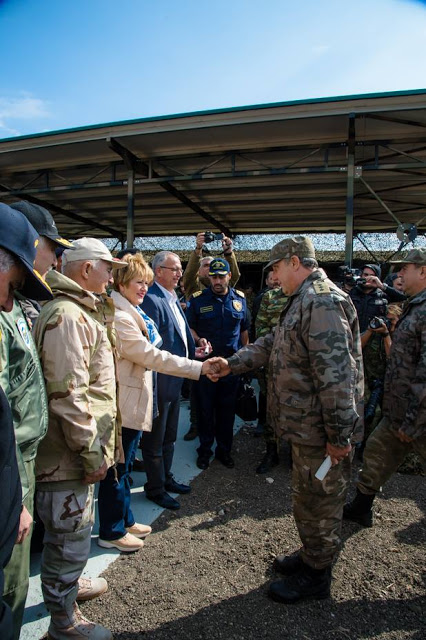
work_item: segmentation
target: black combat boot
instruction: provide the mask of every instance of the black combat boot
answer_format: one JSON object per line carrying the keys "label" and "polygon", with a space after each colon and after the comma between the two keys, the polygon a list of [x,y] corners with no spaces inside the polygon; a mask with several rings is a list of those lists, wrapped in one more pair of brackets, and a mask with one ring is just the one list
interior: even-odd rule
{"label": "black combat boot", "polygon": [[304,564],[301,558],[298,550],[290,555],[280,555],[276,556],[273,564],[273,568],[280,573],[287,575],[293,575],[299,571],[303,566]]}
{"label": "black combat boot", "polygon": [[291,604],[304,599],[324,599],[330,597],[331,573],[331,566],[319,570],[314,569],[302,562],[302,566],[298,572],[280,581],[275,582],[270,585],[268,592],[268,596],[274,600],[281,603]]}
{"label": "black combat boot", "polygon": [[279,459],[277,451],[277,447],[276,443],[272,442],[268,442],[266,452],[261,462],[257,468],[256,471],[257,474],[264,474],[279,464]]}
{"label": "black combat boot", "polygon": [[343,519],[354,521],[365,527],[373,527],[373,517],[372,506],[375,496],[376,495],[370,495],[364,494],[357,489],[355,499],[343,507]]}

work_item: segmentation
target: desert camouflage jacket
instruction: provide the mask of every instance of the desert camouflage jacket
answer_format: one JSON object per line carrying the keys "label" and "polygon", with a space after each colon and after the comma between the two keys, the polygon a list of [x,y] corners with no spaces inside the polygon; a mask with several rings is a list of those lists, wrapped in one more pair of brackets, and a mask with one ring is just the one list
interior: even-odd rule
{"label": "desert camouflage jacket", "polygon": [[410,298],[405,306],[392,338],[392,345],[385,380],[385,387],[383,413],[390,419],[392,427],[396,430],[400,429],[413,439],[426,434],[426,289],[420,293]]}
{"label": "desert camouflage jacket", "polygon": [[116,385],[113,350],[108,334],[112,329],[111,322],[103,321],[113,315],[104,300],[84,290],[74,281],[59,273],[53,271],[48,274],[47,279],[54,294],[54,299],[45,304],[37,321],[34,335],[43,369],[49,405],[49,422],[47,434],[39,447],[36,462],[36,479],[38,483],[81,480],[85,474],[96,471],[104,462],[110,467],[117,458],[120,443],[117,426]]}
{"label": "desert camouflage jacket", "polygon": [[293,442],[312,445],[322,445],[328,441],[333,445],[342,446],[362,440],[363,430],[362,414],[363,372],[360,334],[356,312],[350,298],[328,279],[322,269],[316,269],[289,298],[274,332],[241,349],[228,360],[233,373],[241,373],[269,363],[268,404],[268,417],[277,434]]}
{"label": "desert camouflage jacket", "polygon": [[288,299],[283,292],[281,288],[277,288],[265,292],[262,298],[255,322],[256,338],[262,337],[272,332],[274,328],[278,323],[282,311]]}
{"label": "desert camouflage jacket", "polygon": [[[185,297],[187,301],[196,291],[201,291],[210,286],[210,281],[208,277],[204,282],[199,278],[198,273],[202,257],[194,250],[191,254],[183,276],[183,281],[185,289]],[[231,275],[230,286],[234,288],[240,277],[240,273],[237,260],[234,252],[232,251],[230,255],[225,256],[230,266]]]}

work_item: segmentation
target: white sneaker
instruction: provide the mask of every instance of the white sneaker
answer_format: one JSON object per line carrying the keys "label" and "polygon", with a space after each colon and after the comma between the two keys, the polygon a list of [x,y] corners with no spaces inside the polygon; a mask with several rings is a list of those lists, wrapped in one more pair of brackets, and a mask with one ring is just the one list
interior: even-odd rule
{"label": "white sneaker", "polygon": [[98,546],[109,549],[115,548],[122,552],[128,553],[129,552],[134,552],[140,550],[144,546],[144,542],[140,539],[130,533],[126,533],[125,536],[118,539],[109,541],[98,538]]}
{"label": "white sneaker", "polygon": [[136,523],[130,527],[126,528],[127,532],[138,538],[144,538],[149,535],[152,531],[152,528],[148,525],[143,524],[134,522]]}

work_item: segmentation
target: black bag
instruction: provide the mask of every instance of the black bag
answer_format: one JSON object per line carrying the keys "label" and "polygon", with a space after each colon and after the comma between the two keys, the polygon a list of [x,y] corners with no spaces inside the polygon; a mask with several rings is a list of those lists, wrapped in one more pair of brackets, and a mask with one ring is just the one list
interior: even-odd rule
{"label": "black bag", "polygon": [[256,420],[258,415],[257,408],[257,401],[254,389],[246,379],[241,378],[239,384],[236,402],[236,415],[245,421],[252,421]]}

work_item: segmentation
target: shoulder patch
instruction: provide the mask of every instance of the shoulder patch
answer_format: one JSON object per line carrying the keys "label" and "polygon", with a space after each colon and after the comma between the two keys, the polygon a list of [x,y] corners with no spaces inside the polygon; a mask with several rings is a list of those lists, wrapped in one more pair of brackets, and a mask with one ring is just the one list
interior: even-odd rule
{"label": "shoulder patch", "polygon": [[204,292],[202,291],[198,291],[194,292],[194,293],[192,297],[195,298],[199,296]]}
{"label": "shoulder patch", "polygon": [[235,289],[235,293],[239,295],[240,297],[245,298],[245,295],[243,291]]}
{"label": "shoulder patch", "polygon": [[315,293],[319,294],[330,293],[331,291],[329,286],[326,282],[318,280],[313,283],[313,286]]}

